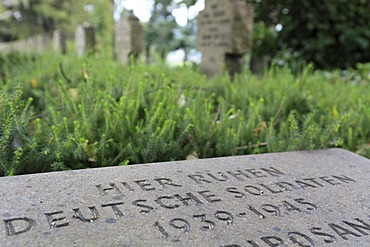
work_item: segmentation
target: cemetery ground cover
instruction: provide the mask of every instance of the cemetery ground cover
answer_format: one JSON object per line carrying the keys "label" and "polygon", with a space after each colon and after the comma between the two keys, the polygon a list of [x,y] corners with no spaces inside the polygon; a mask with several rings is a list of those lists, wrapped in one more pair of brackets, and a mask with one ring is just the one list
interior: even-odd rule
{"label": "cemetery ground cover", "polygon": [[71,54],[64,56],[49,52],[39,56],[26,57],[16,54],[1,56],[0,69],[1,74],[0,119],[0,165],[1,175],[11,175],[51,171],[178,160],[194,157],[202,158],[259,153],[342,147],[370,158],[370,64],[359,64],[355,70],[325,72],[313,70],[312,66],[307,66],[298,73],[293,73],[287,68],[273,67],[262,75],[254,75],[247,71],[231,80],[225,75],[207,81],[206,77],[190,66],[171,68],[159,63],[149,65],[142,63],[130,66],[122,66],[100,54],[83,60]]}

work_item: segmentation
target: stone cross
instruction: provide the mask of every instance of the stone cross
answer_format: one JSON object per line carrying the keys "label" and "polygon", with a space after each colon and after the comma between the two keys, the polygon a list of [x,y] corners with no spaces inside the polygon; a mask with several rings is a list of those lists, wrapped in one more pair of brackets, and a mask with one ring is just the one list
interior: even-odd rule
{"label": "stone cross", "polygon": [[231,75],[242,72],[242,59],[243,55],[251,50],[252,44],[253,14],[253,6],[246,4],[244,0],[206,0],[204,10],[199,13],[198,20],[197,49],[202,53],[201,70],[209,77],[222,74],[225,66]]}
{"label": "stone cross", "polygon": [[76,29],[75,36],[75,42],[77,53],[78,56],[82,56],[86,54],[86,53],[93,52],[95,47],[96,40],[95,39],[95,32],[93,28],[91,27],[85,27],[82,25],[78,25]]}
{"label": "stone cross", "polygon": [[139,53],[142,51],[142,47],[143,39],[142,41],[143,30],[139,19],[131,12],[125,12],[122,16],[120,20],[115,24],[114,47],[115,55],[116,59],[122,64],[128,64],[131,55],[134,59],[138,57]]}

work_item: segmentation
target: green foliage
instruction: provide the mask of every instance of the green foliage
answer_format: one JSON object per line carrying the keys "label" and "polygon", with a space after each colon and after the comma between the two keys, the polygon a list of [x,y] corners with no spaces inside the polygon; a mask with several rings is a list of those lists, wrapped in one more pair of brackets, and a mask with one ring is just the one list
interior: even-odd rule
{"label": "green foliage", "polygon": [[195,37],[196,23],[195,19],[188,19],[187,25],[183,27],[178,26],[172,12],[175,9],[179,7],[185,7],[189,10],[190,7],[196,4],[197,0],[184,0],[180,1],[166,0],[154,0],[153,9],[149,21],[144,26],[144,41],[147,53],[147,58],[151,58],[151,50],[153,50],[160,55],[161,59],[165,60],[167,54],[171,51],[179,49],[183,49],[185,53],[185,57],[184,59],[186,62],[189,51],[195,48]]}
{"label": "green foliage", "polygon": [[252,55],[250,63],[250,69],[255,73],[261,73],[264,69],[268,69],[270,67],[271,61],[276,55],[277,51],[277,38],[278,34],[273,27],[264,23],[260,21],[254,24],[253,29],[253,38]]}
{"label": "green foliage", "polygon": [[156,52],[160,54],[162,60],[164,60],[168,52],[172,51],[171,47],[174,36],[174,30],[177,25],[175,20],[171,13],[173,8],[172,4],[172,0],[156,0],[153,5],[153,9],[148,23],[144,27],[144,41],[147,53],[148,59],[151,55],[149,50],[155,48]]}
{"label": "green foliage", "polygon": [[[370,69],[368,64],[359,64],[357,70],[327,72],[315,71],[309,65],[299,73],[292,73],[290,69],[274,67],[258,77],[246,72],[231,80],[226,76],[216,77],[209,81],[202,75],[188,67],[168,68],[162,64],[156,65],[137,64],[130,67],[124,67],[101,55],[95,55],[86,60],[82,60],[70,54],[64,57],[53,53],[18,60],[14,64],[11,59],[3,58],[0,106],[0,148],[1,174],[6,175],[142,163],[185,159],[189,155],[196,155],[200,158],[257,153],[341,147],[369,156],[370,128],[370,101],[369,97]],[[59,68],[60,61],[70,81],[66,81]]]}
{"label": "green foliage", "polygon": [[255,1],[247,0],[247,2],[252,2],[256,3],[256,13],[255,17],[257,22],[261,21],[268,26],[282,25],[283,29],[278,34],[277,44],[280,51],[285,53],[286,48],[292,50],[291,54],[299,54],[300,57],[309,62],[313,62],[317,68],[340,68],[355,67],[356,63],[370,62],[370,17],[369,13],[370,4],[370,0],[350,0],[322,1],[314,0],[310,1],[282,0],[278,1],[272,0]]}
{"label": "green foliage", "polygon": [[[95,28],[97,35],[97,40],[98,50],[105,52],[112,52],[111,47],[112,42],[113,22],[112,6],[109,2],[98,0],[65,0],[61,1],[57,0],[27,0],[14,6],[10,7],[9,11],[18,12],[21,17],[17,20],[10,18],[5,21],[0,21],[0,40],[4,38],[10,40],[25,38],[41,33],[50,33],[56,30],[62,30],[72,38],[77,25],[82,24],[88,25]],[[0,3],[0,7],[4,7],[4,3]]]}
{"label": "green foliage", "polygon": [[25,159],[28,154],[29,149],[24,144],[28,143],[27,131],[29,116],[30,112],[28,110],[32,102],[30,97],[25,103],[21,98],[22,90],[18,85],[12,94],[7,94],[4,90],[0,91],[0,117],[1,121],[0,128],[0,169],[2,174],[9,175],[13,175],[19,173],[19,167],[25,165]]}
{"label": "green foliage", "polygon": [[264,22],[259,22],[254,24],[253,35],[253,50],[252,54],[257,57],[261,58],[264,56],[273,56],[276,51],[277,45],[277,33],[272,26],[267,26]]}

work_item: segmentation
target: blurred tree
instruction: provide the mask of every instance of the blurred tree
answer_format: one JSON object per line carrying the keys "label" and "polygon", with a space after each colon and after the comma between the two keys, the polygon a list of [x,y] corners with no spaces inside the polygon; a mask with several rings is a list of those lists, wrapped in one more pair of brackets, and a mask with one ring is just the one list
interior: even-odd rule
{"label": "blurred tree", "polygon": [[0,26],[4,27],[6,24],[8,27],[6,31],[8,35],[12,37],[12,39],[24,38],[41,32],[51,32],[57,28],[68,27],[73,18],[70,18],[72,13],[72,2],[75,7],[81,1],[74,2],[71,0],[62,1],[50,0],[32,0],[34,1],[26,0],[21,1],[13,0],[10,5],[7,1],[2,1],[1,5],[8,11],[13,13],[12,17],[4,22],[0,22]]}
{"label": "blurred tree", "polygon": [[109,2],[98,0],[65,0],[61,1],[57,0],[15,0],[10,4],[6,4],[8,1],[1,0],[0,5],[3,10],[13,13],[11,17],[4,20],[0,20],[0,36],[7,40],[11,40],[28,37],[43,32],[50,33],[57,29],[62,30],[73,35],[78,24],[83,24],[92,26],[96,29],[97,35],[98,48],[111,47],[112,42],[113,20],[112,6]]}
{"label": "blurred tree", "polygon": [[276,27],[278,32],[277,41],[277,49],[282,52],[288,49],[297,54],[306,61],[313,62],[317,68],[338,68],[354,67],[357,62],[370,62],[370,0],[329,0],[325,1],[313,0],[308,1],[302,0],[247,0],[247,2],[252,2],[256,3],[256,13],[255,18],[256,22],[262,21],[269,26]]}
{"label": "blurred tree", "polygon": [[188,20],[187,25],[182,27],[178,27],[175,31],[175,40],[173,41],[173,45],[172,49],[175,50],[182,49],[184,52],[184,57],[183,62],[187,62],[190,51],[195,48],[196,42],[196,37],[195,33],[196,27],[196,23],[194,19],[192,20]]}
{"label": "blurred tree", "polygon": [[187,22],[186,25],[181,27],[177,27],[175,38],[174,46],[173,48],[174,50],[181,49],[184,51],[184,62],[187,62],[188,58],[188,55],[191,50],[195,48],[196,42],[196,34],[197,26],[196,18],[195,16],[192,20],[189,16],[189,11],[190,7],[196,4],[197,0],[184,0],[180,2],[179,1],[179,6],[187,8],[186,9]]}
{"label": "blurred tree", "polygon": [[259,21],[254,23],[253,32],[253,43],[251,55],[250,60],[250,67],[251,71],[255,73],[259,73],[270,66],[272,59],[276,56],[277,50],[277,37],[278,33],[277,33],[272,25],[266,25],[263,21]]}
{"label": "blurred tree", "polygon": [[195,20],[188,19],[187,25],[183,27],[178,26],[174,17],[172,14],[173,10],[181,6],[188,9],[195,4],[196,4],[197,0],[156,0],[154,2],[151,18],[144,28],[144,40],[148,61],[150,57],[150,51],[152,48],[159,53],[162,60],[164,60],[169,52],[178,49],[183,49],[185,52],[185,60],[187,60],[187,55],[191,48],[194,48],[195,44],[195,34],[196,24]]}
{"label": "blurred tree", "polygon": [[176,22],[172,14],[173,5],[172,7],[172,0],[155,0],[154,3],[152,12],[148,23],[144,27],[144,40],[146,51],[147,60],[149,60],[151,55],[151,48],[153,48],[159,53],[162,60],[164,60],[167,54],[171,50],[172,42],[174,37],[174,33],[173,31],[176,26]]}
{"label": "blurred tree", "polygon": [[[113,15],[113,0],[110,4],[108,1],[94,0],[82,0],[82,5],[83,3],[82,10],[80,13],[74,13],[78,22],[81,23],[85,23],[90,26],[94,27],[96,33],[97,43],[97,49],[108,54],[113,54],[113,28],[114,24]],[[82,14],[81,12],[86,12]]]}

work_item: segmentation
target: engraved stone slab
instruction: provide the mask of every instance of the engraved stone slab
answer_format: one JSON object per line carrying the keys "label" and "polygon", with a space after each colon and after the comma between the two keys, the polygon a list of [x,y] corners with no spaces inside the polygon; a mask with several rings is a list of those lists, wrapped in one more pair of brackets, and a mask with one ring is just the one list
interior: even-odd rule
{"label": "engraved stone slab", "polygon": [[130,12],[124,12],[124,14],[121,18],[115,25],[115,34],[114,43],[115,55],[118,61],[122,64],[128,64],[131,54],[136,58],[142,50],[142,46],[143,40],[142,42],[143,29],[138,18],[134,14]]}
{"label": "engraved stone slab", "polygon": [[[222,74],[226,61],[226,54],[235,55],[242,55],[251,50],[252,44],[253,16],[253,6],[247,4],[242,0],[206,0],[205,9],[199,13],[198,20],[197,49],[202,52],[202,56],[201,69],[208,77],[219,74]],[[228,70],[235,70],[235,68],[228,68]]]}
{"label": "engraved stone slab", "polygon": [[295,152],[244,156],[119,167],[72,171],[0,178],[0,235],[1,246],[226,246],[230,247],[245,246],[259,247],[264,246],[370,246],[370,160],[341,149]]}

